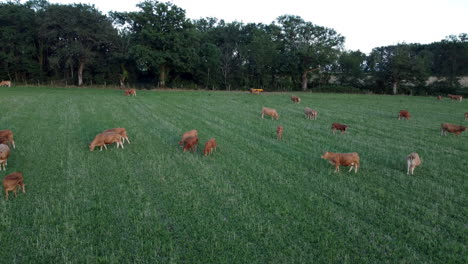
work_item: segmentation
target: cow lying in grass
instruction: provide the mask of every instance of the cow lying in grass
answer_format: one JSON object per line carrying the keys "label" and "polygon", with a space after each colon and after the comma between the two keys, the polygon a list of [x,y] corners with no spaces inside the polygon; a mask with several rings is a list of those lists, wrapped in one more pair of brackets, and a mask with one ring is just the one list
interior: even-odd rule
{"label": "cow lying in grass", "polygon": [[411,116],[409,112],[405,110],[402,110],[399,112],[398,119],[399,120],[403,118],[407,120],[409,120]]}
{"label": "cow lying in grass", "polygon": [[308,107],[305,107],[304,112],[304,113],[306,117],[306,118],[315,120],[317,119],[318,113],[317,111],[312,109]]}
{"label": "cow lying in grass", "polygon": [[106,130],[102,133],[109,132],[114,132],[121,135],[122,137],[122,143],[126,142],[124,141],[126,140],[130,145],[129,139],[127,135],[127,132],[125,128],[114,128]]}
{"label": "cow lying in grass", "polygon": [[213,153],[213,151],[215,151],[217,147],[217,143],[215,139],[216,138],[211,138],[205,143],[204,154],[206,156]]}
{"label": "cow lying in grass", "polygon": [[281,140],[282,138],[283,130],[283,126],[278,126],[276,131],[277,133],[277,140]]}
{"label": "cow lying in grass", "polygon": [[5,144],[0,144],[0,170],[1,170],[3,166],[3,170],[6,171],[6,169],[7,161],[10,155],[10,148]]}
{"label": "cow lying in grass", "polygon": [[116,143],[117,145],[117,149],[120,145],[121,146],[123,150],[122,136],[120,134],[113,132],[103,132],[105,133],[98,134],[90,144],[89,147],[90,151],[93,151],[96,146],[100,146],[100,151],[102,151],[102,147],[104,147],[107,151],[107,147],[106,144],[111,144]]}
{"label": "cow lying in grass", "polygon": [[447,132],[453,133],[457,135],[458,135],[467,129],[467,127],[456,125],[448,123],[442,123],[441,126],[441,135],[447,135]]}
{"label": "cow lying in grass", "polygon": [[24,175],[20,172],[15,172],[6,176],[3,181],[3,185],[5,192],[6,200],[8,200],[8,195],[9,191],[13,191],[15,196],[16,198],[17,196],[17,192],[16,194],[17,189],[22,188],[23,193],[27,193],[25,191],[25,186],[23,176]]}
{"label": "cow lying in grass", "polygon": [[360,159],[358,153],[355,152],[351,153],[341,153],[325,152],[321,157],[321,158],[326,159],[333,165],[335,166],[335,172],[340,172],[339,167],[342,166],[351,166],[350,170],[347,172],[350,172],[353,168],[354,166],[356,174],[360,163],[359,162]]}
{"label": "cow lying in grass", "polygon": [[136,89],[125,89],[124,91],[124,95],[129,96],[131,95],[136,96]]}
{"label": "cow lying in grass", "polygon": [[15,144],[13,136],[13,132],[10,130],[0,130],[0,144],[11,144],[15,149]]}
{"label": "cow lying in grass", "polygon": [[299,97],[295,96],[291,96],[291,99],[293,103],[300,103],[301,99]]}
{"label": "cow lying in grass", "polygon": [[262,107],[261,117],[264,118],[264,115],[268,115],[272,117],[272,119],[274,119],[278,120],[279,118],[279,116],[275,109],[264,107]]}
{"label": "cow lying in grass", "polygon": [[11,81],[1,81],[0,84],[0,86],[6,86],[11,87]]}
{"label": "cow lying in grass", "polygon": [[181,140],[177,143],[182,146],[183,146],[186,139],[190,137],[198,137],[198,133],[197,130],[191,130],[187,132],[186,132],[183,134]]}
{"label": "cow lying in grass", "polygon": [[459,95],[454,95],[448,94],[448,97],[453,100],[458,100],[456,101],[462,102],[463,96]]}
{"label": "cow lying in grass", "polygon": [[349,127],[349,126],[337,123],[333,123],[331,129],[332,127],[333,134],[337,133],[336,132],[336,130],[340,130],[342,132],[340,133],[345,133],[347,128]]}
{"label": "cow lying in grass", "polygon": [[421,164],[421,161],[419,156],[418,153],[414,152],[407,156],[407,173],[409,176],[410,172],[412,176],[414,172],[414,170],[415,168]]}

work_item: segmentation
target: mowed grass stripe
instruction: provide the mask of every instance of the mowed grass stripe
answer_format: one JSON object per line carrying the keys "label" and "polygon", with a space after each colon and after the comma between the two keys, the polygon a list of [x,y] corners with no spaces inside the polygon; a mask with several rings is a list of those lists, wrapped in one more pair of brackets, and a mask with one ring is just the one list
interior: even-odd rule
{"label": "mowed grass stripe", "polygon": [[[466,202],[466,183],[463,179],[465,163],[450,162],[466,154],[467,146],[463,136],[439,137],[438,130],[442,119],[458,118],[446,113],[461,111],[464,103],[458,105],[443,101],[431,111],[434,98],[349,95],[299,94],[303,101],[298,105],[291,104],[289,93],[253,95],[242,93],[207,92],[139,92],[137,97],[125,97],[115,90],[21,88],[4,90],[15,99],[0,101],[10,110],[10,102],[23,97],[36,103],[34,112],[25,109],[24,114],[5,120],[21,131],[30,131],[39,126],[45,131],[62,136],[52,137],[41,133],[27,139],[38,143],[32,151],[16,155],[12,166],[25,159],[32,165],[26,169],[38,172],[35,179],[26,179],[32,190],[1,209],[8,216],[0,223],[9,230],[18,216],[10,215],[11,206],[33,208],[14,231],[24,230],[21,234],[31,237],[38,232],[40,240],[26,240],[24,254],[23,260],[33,259],[78,262],[97,260],[108,262],[136,261],[177,262],[243,262],[255,260],[262,262],[307,262],[311,259],[321,262],[439,262],[443,259],[453,263],[463,259],[466,241],[466,211],[460,210]],[[118,150],[113,146],[107,151],[90,153],[87,146],[94,136],[104,129],[118,126],[127,127],[132,143]],[[356,151],[361,154],[362,168],[358,174],[343,172],[334,175],[332,166],[319,157],[326,150],[343,152]],[[182,133],[193,128],[200,130],[201,147],[208,138],[216,137],[220,146],[214,156],[202,157],[200,148],[196,154],[183,153],[177,143]],[[417,168],[415,176],[407,176],[404,157],[415,149],[423,157],[423,167]],[[332,136],[330,126],[332,122],[342,122],[352,126],[349,134]],[[261,105],[279,109],[280,120],[260,119]],[[306,120],[302,112],[304,105],[319,110],[319,121]],[[47,154],[49,166],[42,167],[35,163],[39,148]],[[403,109],[410,110],[414,118],[408,121],[397,121],[396,114]],[[278,123],[286,128],[283,142],[276,142],[275,130]],[[401,107],[410,102],[416,102],[417,110]],[[7,236],[15,242],[19,240],[11,233]],[[44,121],[32,124],[31,119]]]}

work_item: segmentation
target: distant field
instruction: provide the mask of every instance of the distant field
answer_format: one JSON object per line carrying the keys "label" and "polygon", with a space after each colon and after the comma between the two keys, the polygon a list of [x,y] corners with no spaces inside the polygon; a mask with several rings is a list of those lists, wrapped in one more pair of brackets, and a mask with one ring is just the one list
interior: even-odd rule
{"label": "distant field", "polygon": [[[458,102],[424,97],[299,93],[266,93],[259,95],[236,92],[180,91],[138,91],[137,97],[125,97],[120,90],[100,89],[0,87],[0,129],[13,129],[17,148],[12,150],[7,169],[0,177],[18,170],[24,173],[27,193],[0,199],[0,262],[5,263],[361,263],[468,263],[468,177],[468,134],[440,136],[439,128],[442,122],[468,125],[462,114],[468,111],[468,101]],[[123,150],[112,146],[106,151],[89,152],[88,145],[97,133],[112,127],[126,127],[131,141]],[[319,155],[326,151],[360,153],[361,167],[357,174],[347,172],[346,167],[339,173]],[[201,143],[196,154],[183,152],[177,144],[182,132],[198,129]],[[407,176],[405,156],[414,151],[418,152],[423,162],[413,176]],[[218,142],[218,151],[205,158],[201,152],[204,143],[213,136]],[[260,118],[261,106],[276,108],[280,115],[279,121]],[[332,122],[344,123],[352,127],[346,135],[332,135],[330,127]],[[307,120],[302,113],[305,106],[319,110],[318,121]],[[398,110],[410,110],[412,120],[397,120]],[[275,128],[284,125],[283,142],[276,141]],[[301,104],[293,104],[288,97],[293,94],[302,97]]]}

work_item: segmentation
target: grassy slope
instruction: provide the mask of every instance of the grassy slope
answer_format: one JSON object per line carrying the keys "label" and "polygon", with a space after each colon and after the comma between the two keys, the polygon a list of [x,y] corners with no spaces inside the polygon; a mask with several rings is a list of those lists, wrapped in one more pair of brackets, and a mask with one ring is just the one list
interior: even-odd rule
{"label": "grassy slope", "polygon": [[[395,262],[404,263],[467,263],[467,201],[468,135],[440,137],[439,128],[441,122],[463,123],[463,113],[468,111],[467,104],[422,97],[322,94],[299,94],[303,102],[296,106],[289,101],[289,94],[264,94],[257,96],[244,93],[206,92],[139,92],[137,97],[124,97],[120,91],[109,90],[34,88],[0,88],[0,128],[14,130],[17,149],[12,152],[6,173],[24,171],[27,193],[6,202],[0,199],[0,258],[10,263],[41,262],[110,262],[267,263],[316,262],[357,263]],[[107,152],[89,152],[87,146],[96,133],[111,127],[126,127],[131,141],[123,150],[111,146]],[[197,128],[202,145],[211,137],[217,138],[219,148],[213,156],[202,157],[200,147],[197,154],[183,153],[177,144],[181,133]],[[344,170],[336,175],[331,165],[319,157],[324,151],[360,153],[362,169],[356,174]],[[412,177],[406,175],[405,156],[413,151],[419,152],[423,162]],[[276,108],[281,116],[279,121],[260,118],[261,105]],[[351,127],[349,135],[332,135],[330,128],[332,122],[346,123]],[[303,117],[304,105],[320,111],[318,121],[310,121]],[[402,109],[409,110],[413,117],[410,121],[398,121],[396,115]],[[276,142],[275,131],[278,124],[284,125],[283,142]]]}

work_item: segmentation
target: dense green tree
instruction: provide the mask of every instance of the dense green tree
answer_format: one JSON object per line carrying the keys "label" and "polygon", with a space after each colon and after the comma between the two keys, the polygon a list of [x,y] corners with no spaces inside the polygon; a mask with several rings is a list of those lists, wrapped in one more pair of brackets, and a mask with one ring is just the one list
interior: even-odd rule
{"label": "dense green tree", "polygon": [[359,50],[357,51],[346,51],[342,52],[339,56],[338,62],[336,66],[336,72],[338,75],[338,79],[340,83],[356,87],[362,86],[365,78],[365,69],[367,56]]}
{"label": "dense green tree", "polygon": [[113,17],[122,25],[128,25],[128,29],[132,36],[132,45],[130,48],[130,53],[137,63],[138,66],[141,71],[151,71],[159,73],[159,84],[162,88],[166,86],[166,81],[169,71],[173,70],[179,72],[188,71],[196,56],[194,45],[196,42],[196,36],[193,25],[185,16],[185,11],[171,3],[163,3],[152,0],[148,0],[137,4],[141,11],[135,12],[112,13]]}

